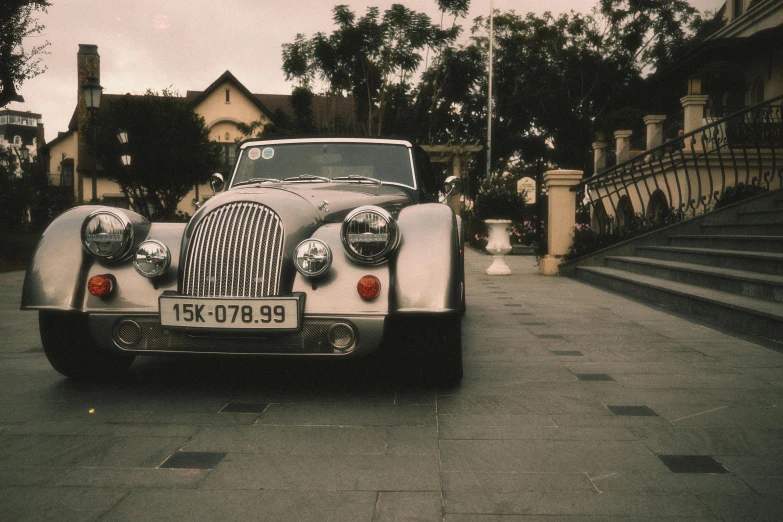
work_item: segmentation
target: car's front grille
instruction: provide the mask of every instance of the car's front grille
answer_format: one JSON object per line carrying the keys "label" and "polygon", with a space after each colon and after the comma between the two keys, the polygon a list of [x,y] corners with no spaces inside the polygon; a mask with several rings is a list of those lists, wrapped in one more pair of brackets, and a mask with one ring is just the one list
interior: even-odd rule
{"label": "car's front grille", "polygon": [[190,239],[183,271],[183,294],[204,297],[261,297],[278,295],[279,290],[284,234],[282,221],[276,213],[266,206],[251,202],[236,202],[219,207],[204,218],[197,226]]}

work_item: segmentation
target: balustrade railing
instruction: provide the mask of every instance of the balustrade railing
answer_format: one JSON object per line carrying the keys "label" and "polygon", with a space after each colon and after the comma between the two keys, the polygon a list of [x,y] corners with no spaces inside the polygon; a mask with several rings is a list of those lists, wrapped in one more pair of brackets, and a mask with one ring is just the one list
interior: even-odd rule
{"label": "balustrade railing", "polygon": [[762,103],[730,112],[728,108],[708,114],[706,125],[680,136],[665,135],[666,141],[661,145],[604,170],[585,180],[574,189],[581,194],[576,198],[585,206],[581,210],[586,213],[589,209],[594,231],[600,234],[618,234],[627,237],[661,226],[686,219],[728,203],[745,194],[752,194],[783,187],[783,122],[782,95]]}

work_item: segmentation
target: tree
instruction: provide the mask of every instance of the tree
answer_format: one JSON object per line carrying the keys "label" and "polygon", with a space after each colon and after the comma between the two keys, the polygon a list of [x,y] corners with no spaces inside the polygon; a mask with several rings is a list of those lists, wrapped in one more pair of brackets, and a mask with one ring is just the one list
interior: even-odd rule
{"label": "tree", "polygon": [[[177,205],[196,183],[204,183],[220,164],[220,147],[210,140],[204,119],[193,112],[183,99],[173,92],[165,89],[160,94],[149,89],[143,96],[125,95],[111,98],[105,97],[106,102],[100,113],[99,146],[101,164],[108,177],[118,183],[122,191],[140,213],[151,219],[171,219],[176,213]],[[126,130],[129,138],[125,149],[116,137],[118,129]],[[130,167],[122,166],[121,159],[122,154],[130,154],[132,163]]]}
{"label": "tree", "polygon": [[[492,170],[498,172],[506,171],[514,163],[533,164],[543,157],[561,167],[590,170],[589,150],[595,131],[603,127],[603,121],[631,107],[648,110],[653,99],[643,80],[648,72],[665,66],[683,53],[700,19],[689,3],[679,0],[600,0],[591,15],[572,13],[554,15],[548,12],[541,16],[529,13],[525,17],[512,11],[495,15],[495,45],[493,119]],[[474,86],[463,116],[469,120],[463,128],[481,140],[486,135],[486,112],[476,109],[486,103],[486,74]],[[474,25],[472,42],[457,52],[477,57],[485,64],[488,47],[488,20],[479,17]]]}
{"label": "tree", "polygon": [[21,159],[13,148],[0,148],[0,229],[18,231],[23,229],[40,230],[46,227],[53,218],[73,204],[73,193],[66,188],[50,186],[45,162],[40,162],[38,156],[27,159]]}
{"label": "tree", "polygon": [[50,4],[47,0],[3,0],[0,4],[0,108],[5,106],[11,101],[23,101],[18,92],[23,82],[44,72],[46,68],[41,64],[42,54],[47,54],[46,49],[49,45],[48,41],[33,46],[26,51],[23,45],[23,39],[35,37],[41,34],[45,27],[38,22],[34,15],[38,10],[45,13]]}
{"label": "tree", "polygon": [[[353,96],[359,127],[358,132],[370,135],[393,134],[406,127],[413,94],[415,76],[424,59],[423,54],[431,51],[438,57],[444,48],[455,41],[461,29],[455,22],[448,29],[433,23],[428,15],[410,9],[400,4],[394,4],[381,15],[378,8],[370,7],[361,19],[345,5],[334,6],[333,20],[337,27],[331,34],[318,33],[309,39],[299,33],[293,43],[283,45],[283,68],[287,79],[298,82],[297,90],[312,90],[312,84],[316,78],[323,81],[330,96]],[[469,0],[439,0],[438,4],[443,15],[465,16]]]}

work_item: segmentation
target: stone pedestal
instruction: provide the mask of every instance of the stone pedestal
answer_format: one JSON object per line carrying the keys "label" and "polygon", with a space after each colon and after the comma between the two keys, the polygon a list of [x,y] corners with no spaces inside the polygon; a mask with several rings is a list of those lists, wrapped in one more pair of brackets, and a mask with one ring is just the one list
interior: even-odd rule
{"label": "stone pedestal", "polygon": [[644,117],[644,122],[646,126],[646,146],[647,150],[655,148],[663,143],[663,123],[666,119],[666,115],[649,115]]}
{"label": "stone pedestal", "polygon": [[602,171],[606,168],[607,159],[607,155],[606,150],[610,143],[603,141],[593,142],[592,146],[594,151],[594,167],[593,174],[597,174]]}
{"label": "stone pedestal", "polygon": [[543,275],[556,275],[563,256],[569,252],[573,239],[573,232],[575,224],[576,194],[570,190],[581,181],[583,176],[583,170],[552,170],[544,173],[543,180],[548,192],[547,241],[548,247],[546,256],[539,261],[539,273]]}
{"label": "stone pedestal", "polygon": [[[680,99],[684,112],[684,133],[687,134],[703,126],[704,124],[704,108],[708,99],[708,95],[690,94]],[[701,133],[694,136],[695,139],[694,150],[702,150],[701,137]],[[690,137],[685,140],[685,149],[690,151],[692,139]]]}
{"label": "stone pedestal", "polygon": [[630,156],[630,138],[633,133],[631,130],[619,130],[614,132],[614,136],[616,141],[616,164],[618,165],[628,160]]}

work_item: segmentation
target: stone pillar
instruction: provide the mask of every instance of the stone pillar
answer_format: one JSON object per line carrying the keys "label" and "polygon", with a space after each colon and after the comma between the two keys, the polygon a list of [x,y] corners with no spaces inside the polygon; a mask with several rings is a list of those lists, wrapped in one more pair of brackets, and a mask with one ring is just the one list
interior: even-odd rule
{"label": "stone pillar", "polygon": [[592,144],[594,152],[594,167],[593,174],[597,174],[606,168],[607,156],[606,149],[610,143],[603,141],[597,141]]}
{"label": "stone pillar", "polygon": [[616,140],[616,164],[620,164],[628,160],[630,156],[630,138],[633,133],[631,130],[619,130],[614,132],[614,136]]}
{"label": "stone pillar", "polygon": [[[684,97],[680,100],[684,110],[684,126],[683,130],[685,134],[704,126],[704,108],[708,99],[708,95],[690,94]],[[701,141],[701,134],[694,135],[695,139],[694,150],[702,150]],[[687,138],[685,145],[686,150],[690,150],[691,139]]]}
{"label": "stone pillar", "polygon": [[[449,205],[457,216],[461,216],[461,194],[457,193],[450,195],[448,203]],[[452,160],[452,175],[456,176],[457,178],[462,179],[461,172],[461,157],[459,153],[453,155]]]}
{"label": "stone pillar", "polygon": [[583,176],[583,170],[551,170],[543,174],[543,181],[548,193],[547,240],[548,246],[547,255],[539,261],[539,274],[544,275],[556,275],[563,256],[569,252],[573,239],[573,232],[575,224],[576,200],[576,193],[570,190],[581,181]]}
{"label": "stone pillar", "polygon": [[666,115],[649,115],[644,117],[644,122],[646,126],[646,149],[649,150],[655,148],[663,143],[663,123],[666,119]]}
{"label": "stone pillar", "polygon": [[77,54],[77,105],[78,143],[76,169],[78,180],[76,184],[78,188],[77,199],[79,203],[84,203],[84,178],[90,178],[94,159],[88,144],[90,136],[90,117],[85,104],[82,87],[87,81],[89,77],[94,76],[100,84],[100,58],[98,54],[97,45],[79,44],[79,50]]}
{"label": "stone pillar", "polygon": [[686,134],[702,126],[703,126],[704,108],[708,99],[708,95],[691,94],[680,99],[684,112],[684,131]]}

